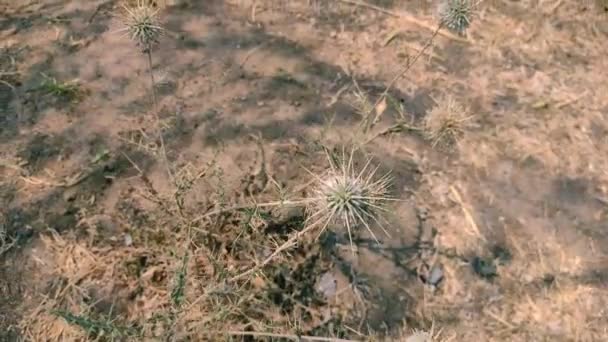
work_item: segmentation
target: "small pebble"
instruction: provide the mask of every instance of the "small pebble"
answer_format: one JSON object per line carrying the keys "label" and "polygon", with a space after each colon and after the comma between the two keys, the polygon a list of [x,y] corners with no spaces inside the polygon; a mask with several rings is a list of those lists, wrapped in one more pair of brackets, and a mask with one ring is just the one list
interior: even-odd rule
{"label": "small pebble", "polygon": [[131,235],[127,233],[128,234],[125,234],[124,238],[124,242],[127,247],[131,246],[133,244],[133,240]]}
{"label": "small pebble", "polygon": [[327,298],[331,298],[336,294],[337,290],[337,281],[333,274],[329,272],[325,272],[320,278],[316,285],[316,290],[321,293]]}
{"label": "small pebble", "polygon": [[434,266],[429,273],[428,281],[428,285],[429,284],[433,286],[438,286],[441,281],[443,280],[444,276],[444,274],[440,266]]}

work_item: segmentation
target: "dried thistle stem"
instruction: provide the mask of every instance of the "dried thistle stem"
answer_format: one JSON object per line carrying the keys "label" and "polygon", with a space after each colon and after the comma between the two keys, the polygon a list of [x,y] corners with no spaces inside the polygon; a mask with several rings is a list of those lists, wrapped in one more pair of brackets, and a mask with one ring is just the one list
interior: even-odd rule
{"label": "dried thistle stem", "polygon": [[[156,84],[153,72],[152,54],[150,49],[149,48],[146,52],[148,62],[149,74],[150,74],[151,86],[152,97],[153,103],[156,109],[158,109],[158,103],[156,91]],[[161,136],[161,142],[162,140],[162,134]]]}
{"label": "dried thistle stem", "polygon": [[444,25],[444,21],[441,21],[425,45],[418,52],[412,59],[408,61],[406,65],[390,82],[385,89],[381,95],[376,101],[367,115],[370,115],[373,110],[381,103],[388,94],[392,88],[411,68],[418,60],[421,56],[425,54],[428,49],[433,45],[434,40],[440,32]]}
{"label": "dried thistle stem", "polygon": [[148,69],[150,76],[152,100],[155,114],[158,138],[160,143],[160,153],[166,168],[167,174],[173,182],[174,178],[169,162],[162,130],[162,122],[160,116],[160,111],[156,89],[156,84],[153,72],[152,51],[153,47],[159,43],[159,39],[164,30],[158,20],[158,10],[153,9],[144,1],[138,0],[136,4],[132,7],[125,4],[122,6],[124,11],[124,28],[118,31],[126,31],[129,36],[147,57]]}
{"label": "dried thistle stem", "polygon": [[246,271],[235,276],[230,279],[230,283],[244,278],[258,271],[262,268],[268,264],[277,256],[287,249],[291,247],[303,236],[316,227],[316,226],[311,225],[300,231],[295,234],[284,243],[280,246],[270,255],[260,263]]}
{"label": "dried thistle stem", "polygon": [[152,53],[149,47],[145,52],[147,56],[148,66],[150,76],[151,86],[151,91],[157,128],[157,133],[159,137],[160,147],[161,151],[161,155],[165,164],[166,169],[167,173],[171,180],[175,180],[173,174],[171,170],[168,158],[162,130],[162,122],[160,117],[157,94],[156,91],[156,84],[153,72]]}

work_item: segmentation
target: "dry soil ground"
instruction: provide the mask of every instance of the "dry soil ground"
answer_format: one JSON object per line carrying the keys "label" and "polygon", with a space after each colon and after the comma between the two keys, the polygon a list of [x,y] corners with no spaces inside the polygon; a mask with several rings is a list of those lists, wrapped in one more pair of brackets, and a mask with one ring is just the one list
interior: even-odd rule
{"label": "dry soil ground", "polygon": [[[118,1],[0,1],[0,237],[0,341],[159,340],[259,341],[297,339],[298,335],[350,340],[405,340],[415,329],[441,331],[438,341],[608,341],[608,21],[601,1],[547,0],[488,0],[481,3],[465,37],[442,30],[407,73],[390,89],[390,99],[366,116],[391,80],[424,48],[436,29],[435,2],[370,0],[367,7],[357,1],[291,0],[187,0],[156,4],[166,32],[152,54],[158,106],[151,104],[147,58],[120,31]],[[342,226],[335,224],[317,240],[313,231],[265,265],[259,263],[303,226],[302,208],[253,204],[306,195],[311,174],[328,167],[323,150],[359,148],[357,156],[373,156],[381,171],[393,171],[392,195],[402,200],[390,204],[382,218],[389,237],[374,225],[379,245],[363,229],[356,239],[357,254],[353,257]],[[466,107],[461,134],[436,144],[423,127],[446,116],[448,97]],[[160,118],[167,160],[158,146],[156,113]],[[236,205],[240,208],[202,217],[207,212]],[[234,280],[240,273],[254,269],[254,273]]]}

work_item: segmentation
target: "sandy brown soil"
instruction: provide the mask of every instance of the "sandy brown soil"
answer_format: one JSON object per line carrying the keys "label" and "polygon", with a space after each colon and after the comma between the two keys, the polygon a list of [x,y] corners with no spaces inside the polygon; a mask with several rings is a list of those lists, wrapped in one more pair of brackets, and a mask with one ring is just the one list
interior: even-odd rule
{"label": "sandy brown soil", "polygon": [[[359,1],[283,0],[170,1],[158,4],[166,33],[153,53],[153,65],[167,155],[174,179],[168,177],[156,133],[156,108],[151,101],[146,57],[122,33],[113,15],[120,9],[117,1],[0,1],[0,224],[3,231],[0,260],[0,341],[153,340],[281,340],[269,334],[321,336],[357,341],[372,338],[405,341],[414,329],[441,331],[438,341],[608,341],[608,21],[601,2],[565,0],[484,1],[464,38],[442,29],[416,64],[390,89],[391,101],[368,131],[362,131],[360,93],[373,104],[396,74],[419,52],[434,34],[434,2],[369,0],[377,9],[354,4]],[[310,174],[326,168],[323,147],[357,146],[394,177],[391,193],[402,200],[390,204],[385,217],[389,237],[378,230],[379,245],[363,230],[355,242],[359,253],[353,257],[344,230],[334,226],[315,243],[315,233],[246,280],[228,281],[259,262],[301,226],[302,212],[281,208],[255,209],[254,202],[277,201],[283,188],[305,196]],[[406,121],[410,127],[423,127],[432,110],[449,95],[472,114],[457,139],[435,146],[421,130],[388,129]],[[209,210],[250,202],[250,208],[193,221]],[[76,90],[56,94],[41,85],[52,81],[77,83]],[[325,299],[317,286],[323,277],[337,281],[335,294]],[[239,331],[256,332],[261,336],[237,337]]]}

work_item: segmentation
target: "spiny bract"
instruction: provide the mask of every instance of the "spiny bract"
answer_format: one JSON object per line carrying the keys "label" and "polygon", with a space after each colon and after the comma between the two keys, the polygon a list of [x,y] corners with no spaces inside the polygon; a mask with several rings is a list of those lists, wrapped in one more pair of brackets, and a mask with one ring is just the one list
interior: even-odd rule
{"label": "spiny bract", "polygon": [[474,0],[442,0],[439,7],[439,16],[442,24],[459,34],[463,35],[469,27],[473,16],[476,5],[478,1]]}
{"label": "spiny bract", "polygon": [[131,39],[145,52],[150,51],[159,41],[159,39],[163,32],[163,29],[158,20],[158,9],[155,9],[141,0],[138,0],[136,5],[132,6],[123,4],[123,8],[125,12],[123,18],[125,27],[120,31],[127,31]]}
{"label": "spiny bract", "polygon": [[385,210],[382,206],[391,199],[388,195],[388,189],[391,178],[389,174],[377,179],[374,178],[379,167],[371,167],[371,159],[368,160],[360,171],[356,172],[353,165],[353,152],[348,155],[342,151],[342,155],[338,157],[336,161],[327,151],[330,167],[324,174],[315,176],[317,182],[312,195],[308,200],[309,204],[308,209],[310,215],[308,219],[311,225],[322,225],[322,232],[331,222],[338,222],[346,226],[350,240],[352,245],[352,230],[364,226],[377,241],[375,236],[370,227],[370,222],[376,222],[381,228],[382,226],[378,220],[377,211]]}

